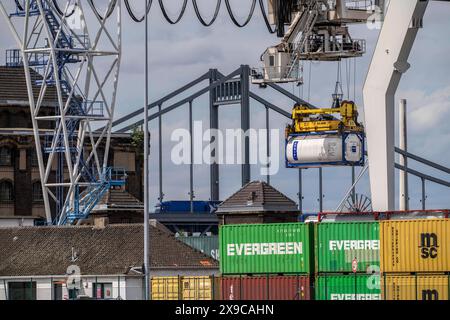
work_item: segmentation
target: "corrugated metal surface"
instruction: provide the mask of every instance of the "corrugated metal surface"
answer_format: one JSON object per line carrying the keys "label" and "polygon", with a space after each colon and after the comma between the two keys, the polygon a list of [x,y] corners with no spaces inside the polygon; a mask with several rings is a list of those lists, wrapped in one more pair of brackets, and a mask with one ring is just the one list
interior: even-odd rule
{"label": "corrugated metal surface", "polygon": [[219,240],[218,236],[209,236],[207,237],[177,237],[177,239],[185,243],[191,247],[196,249],[209,256],[219,261]]}
{"label": "corrugated metal surface", "polygon": [[236,225],[221,226],[219,230],[220,259],[221,259],[220,267],[222,274],[257,274],[280,273],[309,273],[312,271],[311,264],[313,261],[311,246],[313,232],[312,225],[299,223],[287,223],[283,224]]}
{"label": "corrugated metal surface", "polygon": [[294,275],[290,276],[275,276],[235,277],[225,277],[221,278],[221,300],[310,300],[311,298],[310,292],[311,288],[310,278],[307,276]]}
{"label": "corrugated metal surface", "polygon": [[387,300],[449,300],[449,289],[450,275],[387,275],[381,278],[381,286],[383,293],[383,298]]}
{"label": "corrugated metal surface", "polygon": [[154,277],[151,281],[152,293],[151,291],[152,300],[212,300],[214,296],[214,279],[210,277],[200,277]]}
{"label": "corrugated metal surface", "polygon": [[379,250],[380,246],[379,235],[379,222],[343,222],[341,223],[320,223],[316,225],[315,240],[315,248],[316,272],[352,272],[352,261],[356,258],[358,265],[358,272],[379,271],[380,254]]}
{"label": "corrugated metal surface", "polygon": [[152,300],[180,300],[179,283],[179,277],[156,277],[151,279],[151,292]]}
{"label": "corrugated metal surface", "polygon": [[445,272],[450,271],[450,220],[444,219],[432,219],[428,220],[400,221],[382,221],[380,225],[381,249],[381,271],[389,273],[414,272]]}
{"label": "corrugated metal surface", "polygon": [[315,283],[316,293],[315,291],[316,300],[381,300],[380,280],[380,276],[375,274],[371,275],[366,275],[358,274],[356,275],[340,275],[318,276]]}

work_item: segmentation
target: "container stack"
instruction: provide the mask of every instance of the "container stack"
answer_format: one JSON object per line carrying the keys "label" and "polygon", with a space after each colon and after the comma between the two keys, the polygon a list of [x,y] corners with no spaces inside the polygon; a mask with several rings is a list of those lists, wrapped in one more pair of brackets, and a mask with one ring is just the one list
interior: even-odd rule
{"label": "container stack", "polygon": [[314,262],[313,255],[313,225],[300,223],[281,223],[277,224],[261,224],[231,225],[221,226],[219,232],[220,245],[221,295],[221,300],[311,300],[313,291],[311,293],[313,266]]}
{"label": "container stack", "polygon": [[221,282],[221,300],[308,300],[312,298],[312,280],[311,275],[313,271],[313,233],[312,226],[298,223],[298,209],[296,203],[265,182],[257,181],[249,183],[222,203],[216,212],[220,220],[219,235]]}
{"label": "container stack", "polygon": [[217,285],[218,279],[211,276],[174,276],[170,277],[153,277],[151,281],[151,288],[152,300],[213,300],[216,295]]}
{"label": "container stack", "polygon": [[383,299],[390,300],[448,300],[450,287],[450,252],[449,248],[450,240],[450,219],[429,219],[427,220],[414,220],[384,221],[380,222],[381,252],[381,286],[383,294]]}
{"label": "container stack", "polygon": [[316,269],[315,284],[315,294],[316,300],[380,300],[381,296],[379,271],[380,267],[380,249],[379,222],[322,222],[315,225],[315,265]]}

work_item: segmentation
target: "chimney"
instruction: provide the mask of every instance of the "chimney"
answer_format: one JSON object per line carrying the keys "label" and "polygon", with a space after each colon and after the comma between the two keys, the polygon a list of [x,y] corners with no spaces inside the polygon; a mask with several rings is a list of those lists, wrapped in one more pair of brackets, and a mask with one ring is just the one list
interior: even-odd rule
{"label": "chimney", "polygon": [[106,227],[109,223],[109,218],[107,217],[94,217],[94,225],[93,229],[102,230],[106,228]]}

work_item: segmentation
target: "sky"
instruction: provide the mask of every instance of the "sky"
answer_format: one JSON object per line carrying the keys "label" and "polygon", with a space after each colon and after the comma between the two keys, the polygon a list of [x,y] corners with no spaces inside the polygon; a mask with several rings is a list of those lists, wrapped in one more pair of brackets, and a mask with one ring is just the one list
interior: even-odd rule
{"label": "sky", "polygon": [[[158,6],[154,6],[151,11],[149,34],[150,82],[150,101],[154,101],[205,73],[211,68],[216,68],[226,75],[244,64],[260,68],[259,58],[266,48],[279,43],[279,39],[268,32],[258,8],[247,28],[237,28],[230,19],[223,5],[216,23],[210,28],[203,27],[196,18],[192,5],[189,1],[186,13],[178,25],[171,25],[166,22]],[[408,135],[409,151],[450,168],[450,127],[446,124],[450,116],[450,41],[448,37],[450,9],[450,3],[431,2],[424,19],[424,28],[420,30],[409,60],[411,68],[403,77],[395,99],[408,99]],[[122,63],[116,109],[116,118],[144,106],[144,24],[135,24],[124,11]],[[165,200],[181,200],[189,198],[189,167],[185,165],[176,165],[171,162],[170,155],[175,142],[170,139],[173,129],[188,128],[188,110],[186,105],[163,117],[163,181]],[[304,63],[305,83],[302,89],[287,83],[284,88],[318,106],[329,107],[337,76],[337,63],[331,62]],[[356,60],[356,78],[352,76],[349,82],[343,79],[344,93],[348,90],[362,111],[362,121],[364,115],[363,111],[362,88],[379,31],[370,30],[363,24],[349,27],[353,38],[367,40],[367,54]],[[334,210],[351,184],[351,173],[349,168],[324,168],[324,210]],[[318,169],[304,171],[303,179],[304,211],[317,212],[319,208],[318,197]],[[151,188],[151,207],[158,202],[158,122],[154,121],[150,123],[152,133],[150,174]],[[298,170],[281,168],[279,173],[271,178],[272,185],[297,202]],[[227,165],[220,168],[221,181],[220,192],[221,199],[225,199],[241,187],[240,165]],[[205,165],[196,165],[193,170],[196,200],[209,200],[209,168]],[[427,183],[427,208],[450,208],[448,188]],[[240,112],[238,106],[227,106],[220,109],[220,129],[239,128]],[[293,102],[270,90],[252,86],[252,91],[290,112]],[[410,177],[410,207],[416,209],[421,207],[421,183],[419,178]],[[259,103],[251,101],[251,127],[264,128],[265,110]],[[194,102],[194,120],[208,122],[208,97],[206,95]],[[14,40],[7,30],[4,20],[0,18],[0,49],[15,48]],[[230,2],[238,20],[243,22],[250,7],[250,1],[234,0]],[[270,128],[279,128],[282,136],[287,119],[271,112]],[[207,0],[197,0],[206,21],[212,14],[215,5]],[[357,192],[370,197],[369,178],[366,174],[357,188]],[[424,168],[419,164],[410,162],[411,167],[447,180],[449,175]],[[166,6],[171,17],[175,16],[183,0],[167,1]],[[257,166],[252,166],[252,180],[264,180]],[[133,1],[137,13],[143,13],[143,5]],[[280,161],[284,159],[282,139],[280,139]],[[0,63],[4,64],[4,58],[1,54]],[[346,68],[346,62],[342,62],[342,68]],[[353,67],[353,61],[348,65]]]}

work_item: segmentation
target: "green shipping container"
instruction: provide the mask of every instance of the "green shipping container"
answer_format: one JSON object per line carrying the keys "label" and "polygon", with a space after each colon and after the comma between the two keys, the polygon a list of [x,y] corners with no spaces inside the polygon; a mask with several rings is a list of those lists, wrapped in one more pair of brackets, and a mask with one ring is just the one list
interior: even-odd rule
{"label": "green shipping container", "polygon": [[216,260],[219,260],[219,240],[217,235],[212,236],[207,236],[193,237],[195,236],[183,237],[182,236],[175,238],[181,241],[193,248],[198,250]]}
{"label": "green shipping container", "polygon": [[220,267],[222,274],[260,274],[301,273],[305,274],[313,272],[313,249],[312,244],[314,227],[310,224],[296,223],[284,223],[282,224],[264,224],[232,225],[220,226],[219,231],[220,261]]}
{"label": "green shipping container", "polygon": [[340,273],[353,272],[354,261],[356,261],[357,272],[370,273],[375,272],[379,272],[380,260],[380,245],[379,222],[325,222],[316,224],[315,237],[315,248],[316,272],[321,273]]}
{"label": "green shipping container", "polygon": [[315,296],[316,300],[381,300],[380,278],[379,274],[368,275],[358,274],[352,275],[339,275],[319,276],[316,278],[315,289],[316,287]]}

